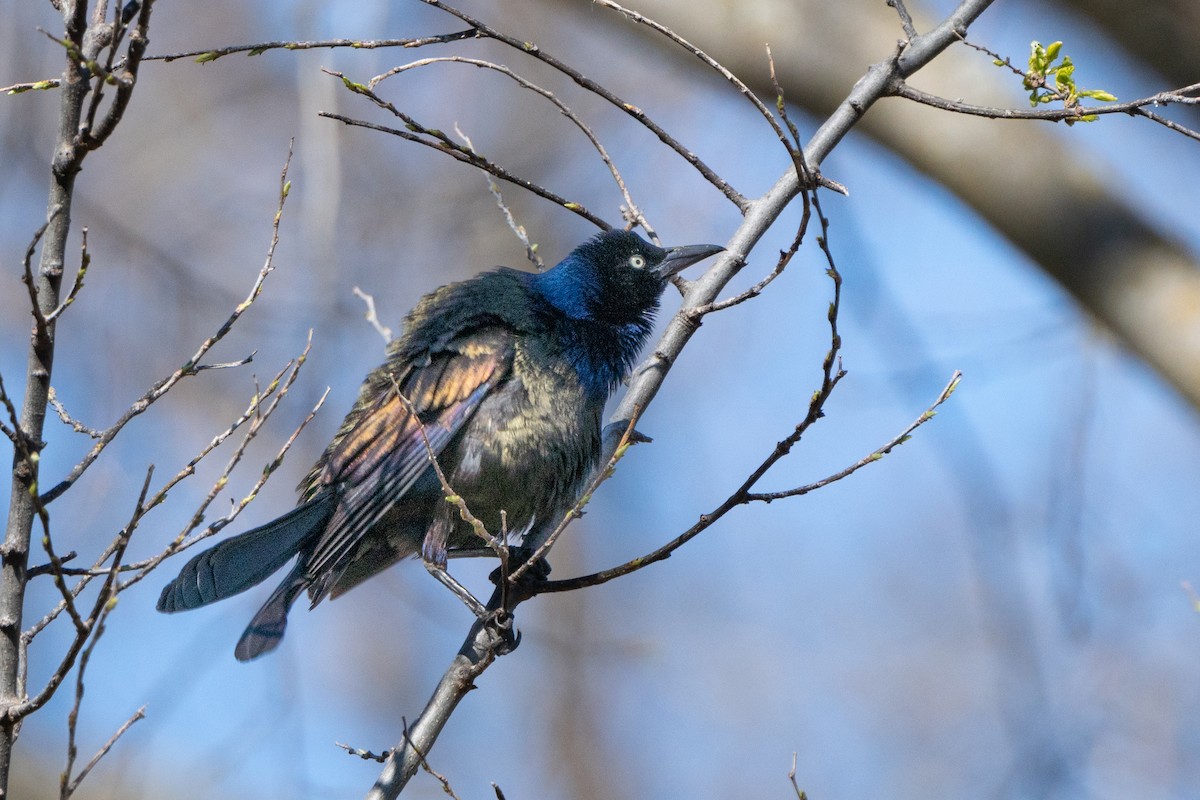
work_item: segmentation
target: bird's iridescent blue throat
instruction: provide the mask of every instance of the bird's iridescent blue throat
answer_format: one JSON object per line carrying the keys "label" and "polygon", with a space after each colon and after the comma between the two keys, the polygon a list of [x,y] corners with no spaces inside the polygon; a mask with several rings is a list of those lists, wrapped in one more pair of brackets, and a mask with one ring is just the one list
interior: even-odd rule
{"label": "bird's iridescent blue throat", "polygon": [[528,276],[533,293],[549,305],[563,350],[590,395],[605,399],[628,374],[651,331],[661,295],[671,275],[723,249],[712,244],[662,249],[629,231],[616,230],[602,233],[573,250],[566,258],[546,272]]}

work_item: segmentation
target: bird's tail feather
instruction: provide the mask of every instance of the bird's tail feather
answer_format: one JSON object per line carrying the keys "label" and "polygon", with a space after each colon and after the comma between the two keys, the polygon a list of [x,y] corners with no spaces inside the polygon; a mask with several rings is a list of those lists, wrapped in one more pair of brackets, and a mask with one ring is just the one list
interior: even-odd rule
{"label": "bird's tail feather", "polygon": [[302,565],[297,564],[258,611],[241,636],[235,648],[235,657],[240,661],[245,662],[256,658],[274,649],[280,642],[286,629],[288,613],[296,598],[308,584]]}
{"label": "bird's tail feather", "polygon": [[307,542],[320,533],[336,505],[336,497],[331,493],[320,495],[267,524],[221,542],[194,557],[185,564],[176,578],[162,590],[157,606],[157,610],[169,613],[196,608],[237,594],[263,581],[287,563]]}

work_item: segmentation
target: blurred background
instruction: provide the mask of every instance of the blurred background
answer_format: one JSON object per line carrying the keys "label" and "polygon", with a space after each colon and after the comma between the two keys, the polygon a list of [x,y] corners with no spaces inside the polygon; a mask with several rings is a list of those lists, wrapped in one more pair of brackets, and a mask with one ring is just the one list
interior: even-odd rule
{"label": "blurred background", "polygon": [[[778,490],[823,478],[881,446],[930,405],[955,368],[965,380],[939,416],[884,461],[807,497],[737,510],[665,562],[599,588],[540,598],[520,608],[521,649],[492,666],[454,716],[429,759],[462,797],[555,798],[790,798],[789,767],[811,798],[1186,798],[1200,796],[1200,617],[1186,582],[1200,586],[1200,291],[1198,287],[1200,146],[1146,120],[1122,116],[1074,126],[966,119],[892,100],[880,102],[822,166],[851,196],[823,195],[832,250],[845,280],[841,324],[847,374],[819,423],[761,485]],[[339,69],[358,82],[417,57],[458,53],[500,61],[553,90],[595,127],[666,244],[724,241],[740,221],[735,209],[644,129],[516,52],[469,41],[433,50],[327,50],[146,63],[125,121],[78,179],[74,224],[88,227],[92,264],[84,290],[60,323],[54,385],[67,410],[93,428],[107,427],[153,382],[182,364],[246,294],[265,257],[288,140],[295,138],[291,193],[267,290],[209,360],[256,357],[250,367],[201,373],[133,422],[82,480],[51,508],[57,550],[90,559],[128,519],[148,464],[163,482],[242,411],[255,389],[314,338],[301,378],[235,475],[228,496],[238,499],[328,385],[331,399],[235,529],[267,521],[294,503],[293,487],[319,454],[384,349],[352,287],[374,294],[382,322],[394,326],[423,292],[495,265],[528,266],[480,174],[427,149],[316,116],[326,110],[392,124],[320,68]],[[148,711],[82,786],[82,797],[325,798],[362,796],[379,770],[333,744],[383,751],[419,712],[470,624],[469,613],[417,564],[404,564],[312,614],[298,606],[282,648],[249,666],[235,663],[231,648],[270,586],[191,614],[163,617],[152,606],[183,556],[123,595],[88,670],[78,738],[85,761],[139,705]],[[655,443],[636,448],[552,555],[556,578],[591,572],[652,550],[724,500],[803,416],[828,344],[829,280],[812,234],[797,259],[760,299],[706,319],[639,426]],[[747,196],[760,196],[789,163],[752,107],[698,62],[587,1],[506,0],[463,4],[492,24],[561,57],[647,112]],[[889,55],[903,31],[882,1],[724,3],[647,0],[636,5],[729,65],[769,101],[767,41],[805,139],[870,64]],[[620,197],[590,145],[547,103],[494,74],[451,63],[386,80],[380,93],[431,127],[463,130],[480,152],[617,223]],[[1132,99],[1199,80],[1193,3],[996,2],[969,35],[1023,67],[1031,40],[1064,40],[1080,85]],[[272,40],[408,37],[464,27],[420,2],[240,3],[157,4],[149,51],[158,54]],[[44,212],[58,95],[51,91],[0,98],[1,375],[19,398],[30,317],[19,262]],[[62,52],[36,29],[62,29],[50,3],[1,1],[0,86],[59,75]],[[50,797],[65,759],[70,686],[22,729],[13,796]],[[958,46],[913,79],[917,87],[973,102],[1028,107],[1018,79]],[[595,230],[580,218],[507,186],[504,197],[550,264]],[[228,455],[213,456],[136,533],[130,557],[149,557],[179,534]],[[42,483],[64,476],[91,441],[50,419]],[[727,295],[766,275],[800,215],[792,208],[761,243]],[[30,655],[30,688],[46,680],[68,639],[61,622],[38,637]],[[37,621],[58,595],[46,578],[32,585],[25,622]],[[483,593],[491,563],[453,564],[456,574]],[[910,0],[921,31],[954,3]],[[443,797],[436,781],[419,775],[405,796]],[[1200,119],[1176,109],[1163,112],[1196,129]]]}

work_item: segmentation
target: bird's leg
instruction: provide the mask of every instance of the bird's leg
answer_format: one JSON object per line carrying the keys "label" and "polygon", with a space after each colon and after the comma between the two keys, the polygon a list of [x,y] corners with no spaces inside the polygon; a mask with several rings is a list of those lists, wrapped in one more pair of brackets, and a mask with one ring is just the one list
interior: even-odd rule
{"label": "bird's leg", "polygon": [[446,554],[449,559],[459,558],[496,557],[496,550],[490,547],[464,547],[449,549]]}
{"label": "bird's leg", "polygon": [[440,508],[435,514],[434,518],[427,530],[422,542],[421,557],[427,564],[432,563],[444,570],[447,558],[447,544],[450,531],[453,525],[446,508]]}
{"label": "bird's leg", "polygon": [[464,603],[478,619],[484,619],[492,613],[464,586],[447,572],[444,567],[431,560],[423,558],[422,561],[430,574],[447,588]]}

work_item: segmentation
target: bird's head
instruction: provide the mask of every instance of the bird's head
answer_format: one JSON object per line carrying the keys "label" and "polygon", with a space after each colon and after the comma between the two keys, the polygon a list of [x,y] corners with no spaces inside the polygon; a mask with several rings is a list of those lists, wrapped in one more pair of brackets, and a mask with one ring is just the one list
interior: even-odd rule
{"label": "bird's head", "polygon": [[663,248],[654,245],[631,231],[611,230],[596,236],[577,247],[555,267],[532,277],[532,285],[548,302],[569,316],[617,325],[648,324],[670,277],[688,266],[724,250],[717,245],[697,245]]}

